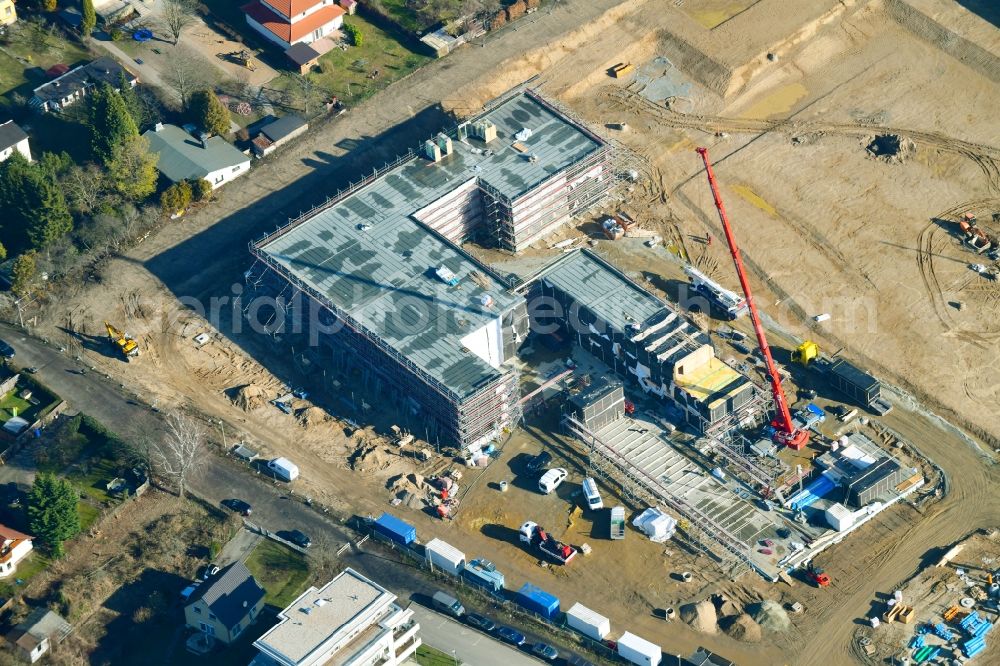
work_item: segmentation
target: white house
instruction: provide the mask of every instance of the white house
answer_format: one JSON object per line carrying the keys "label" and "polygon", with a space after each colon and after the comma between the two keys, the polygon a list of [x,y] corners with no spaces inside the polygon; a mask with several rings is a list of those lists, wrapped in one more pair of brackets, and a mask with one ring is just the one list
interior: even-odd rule
{"label": "white house", "polygon": [[321,588],[311,587],[277,615],[278,623],[253,643],[260,652],[250,666],[322,666],[326,664],[378,664],[382,666],[402,666],[422,643],[417,633],[420,625],[413,619],[413,611],[396,605],[396,596],[352,569],[348,568]]}
{"label": "white house", "polygon": [[241,7],[245,15],[248,25],[270,41],[285,50],[297,43],[309,43],[333,33],[342,26],[345,9],[339,6],[335,0],[255,0]]}
{"label": "white house", "polygon": [[33,537],[26,535],[4,525],[0,524],[0,578],[8,577],[14,574],[18,565],[32,550],[32,541]]}
{"label": "white house", "polygon": [[19,658],[30,663],[35,663],[50,649],[52,644],[61,642],[72,631],[72,627],[59,615],[45,608],[37,608],[5,636],[7,643]]}
{"label": "white house", "polygon": [[158,124],[143,134],[149,141],[150,152],[160,155],[156,168],[169,180],[175,183],[184,180],[208,180],[214,189],[247,173],[250,168],[250,157],[220,137],[194,136],[176,125]]}
{"label": "white house", "polygon": [[12,155],[14,151],[20,152],[28,161],[32,160],[29,144],[29,137],[21,128],[12,121],[8,121],[0,125],[0,162],[4,161]]}
{"label": "white house", "polygon": [[[137,77],[111,57],[100,57],[91,62],[67,71],[48,82],[34,89],[30,105],[41,111],[58,111],[74,103],[89,93],[93,88],[102,83],[107,83],[117,90],[123,74],[128,85],[133,88],[138,82]],[[62,71],[67,68],[63,65],[55,67],[50,70]]]}

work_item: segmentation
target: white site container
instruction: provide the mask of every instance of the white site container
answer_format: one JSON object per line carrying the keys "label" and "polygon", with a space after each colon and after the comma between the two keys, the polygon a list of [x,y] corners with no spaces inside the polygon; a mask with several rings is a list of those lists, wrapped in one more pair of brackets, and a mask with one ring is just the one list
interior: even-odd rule
{"label": "white site container", "polygon": [[609,619],[586,607],[579,603],[575,603],[566,613],[566,621],[567,625],[584,635],[598,641],[604,640],[610,632],[610,623]]}
{"label": "white site container", "polygon": [[299,470],[297,466],[286,458],[280,457],[274,459],[267,463],[267,467],[279,478],[287,482],[295,480],[299,475]]}
{"label": "white site container", "polygon": [[428,564],[435,568],[439,569],[453,575],[458,576],[464,568],[466,559],[463,553],[448,543],[436,538],[426,544],[425,549],[425,554]]}
{"label": "white site container", "polygon": [[627,661],[638,666],[659,666],[662,655],[662,648],[657,645],[631,633],[627,632],[617,641],[618,654]]}
{"label": "white site container", "polygon": [[852,527],[855,522],[855,517],[853,512],[841,504],[835,503],[825,510],[825,515],[826,521],[832,528],[838,531],[844,531]]}

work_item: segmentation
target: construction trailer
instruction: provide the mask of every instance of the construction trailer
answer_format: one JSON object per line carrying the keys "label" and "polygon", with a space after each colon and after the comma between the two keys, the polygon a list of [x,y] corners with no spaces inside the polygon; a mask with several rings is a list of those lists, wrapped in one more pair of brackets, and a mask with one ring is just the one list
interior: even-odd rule
{"label": "construction trailer", "polygon": [[891,405],[881,397],[881,384],[876,378],[858,368],[844,359],[835,359],[825,368],[830,380],[834,387],[857,404],[870,409],[879,414],[885,414],[891,409]]}
{"label": "construction trailer", "polygon": [[759,422],[766,405],[764,394],[752,381],[716,358],[709,337],[689,323],[676,307],[661,300],[589,250],[579,250],[565,255],[543,270],[526,288],[530,302],[542,305],[531,309],[532,330],[556,330],[561,338],[571,340],[606,364],[614,373],[636,385],[644,392],[667,400],[680,409],[685,420],[703,433],[712,434],[727,432],[737,425],[749,426]]}
{"label": "construction trailer", "polygon": [[[416,434],[434,442],[475,450],[520,421],[519,374],[512,360],[527,334],[528,318],[525,298],[510,291],[511,284],[462,250],[457,244],[474,236],[505,249],[517,251],[602,199],[612,186],[611,146],[533,92],[519,91],[500,100],[450,134],[441,133],[425,141],[419,153],[412,151],[249,246],[256,261],[246,275],[248,290],[277,304],[263,322],[276,337],[292,333],[308,337],[301,355],[322,372],[360,378],[362,386],[399,407]],[[246,298],[244,313],[250,320],[261,316],[260,299]]]}
{"label": "construction trailer", "polygon": [[595,641],[603,641],[611,631],[609,619],[577,602],[565,614],[566,625]]}
{"label": "construction trailer", "polygon": [[568,409],[578,420],[591,429],[598,429],[614,420],[622,417],[625,413],[625,399],[622,381],[612,377],[599,377],[587,388],[571,396],[568,402]]}

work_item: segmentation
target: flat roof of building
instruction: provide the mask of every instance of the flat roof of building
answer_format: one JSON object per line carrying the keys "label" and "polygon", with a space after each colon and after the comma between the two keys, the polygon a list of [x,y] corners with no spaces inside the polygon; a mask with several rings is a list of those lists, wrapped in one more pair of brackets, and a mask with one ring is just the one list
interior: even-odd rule
{"label": "flat roof of building", "polygon": [[[477,178],[512,199],[605,145],[599,138],[559,114],[531,92],[520,92],[469,121],[488,120],[496,126],[497,138],[487,144],[478,139],[453,140],[453,151],[436,162],[413,154],[367,183],[255,244],[259,254],[286,275],[301,281],[328,304],[357,321],[439,383],[462,398],[504,374],[464,348],[460,340],[524,300],[493,280],[488,289],[478,285],[473,274],[490,276],[489,269],[414,219],[411,215]],[[433,271],[441,265],[450,270],[460,280],[457,286],[446,285]],[[529,128],[532,135],[519,141],[512,135]],[[480,305],[486,293],[494,300],[490,308]],[[525,144],[526,152],[514,148],[513,143]]]}
{"label": "flat roof of building", "polygon": [[321,588],[310,587],[278,615],[279,623],[264,633],[254,644],[262,648],[279,653],[292,663],[299,663],[315,650],[326,644],[333,644],[359,627],[353,627],[357,617],[373,606],[387,606],[395,600],[396,596],[353,570],[348,568]]}

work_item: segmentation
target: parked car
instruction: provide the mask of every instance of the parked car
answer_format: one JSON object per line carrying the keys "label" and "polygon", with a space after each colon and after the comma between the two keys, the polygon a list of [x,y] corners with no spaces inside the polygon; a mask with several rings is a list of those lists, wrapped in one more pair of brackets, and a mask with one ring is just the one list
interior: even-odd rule
{"label": "parked car", "polygon": [[240,499],[231,498],[222,500],[221,504],[227,508],[243,516],[250,516],[252,512],[252,508],[250,504]]}
{"label": "parked car", "polygon": [[603,501],[600,495],[595,479],[591,477],[586,477],[582,483],[582,490],[587,508],[591,510],[599,510],[603,508]]}
{"label": "parked car", "polygon": [[553,647],[544,643],[536,643],[531,650],[532,654],[542,659],[549,661],[553,661],[557,659],[559,655],[558,651]]}
{"label": "parked car", "polygon": [[304,533],[298,530],[293,530],[288,533],[287,538],[288,541],[303,548],[307,548],[311,546],[311,539]]}
{"label": "parked car", "polygon": [[10,359],[15,356],[15,351],[11,345],[0,339],[0,356]]}
{"label": "parked car", "polygon": [[446,592],[442,591],[436,591],[432,597],[432,604],[440,612],[445,613],[459,619],[464,615],[466,611],[463,605],[458,599]]}
{"label": "parked car", "polygon": [[466,620],[468,624],[485,632],[492,633],[497,628],[497,624],[489,618],[483,615],[476,613],[470,613],[466,615]]}
{"label": "parked car", "polygon": [[206,581],[210,578],[215,575],[220,571],[220,567],[214,564],[210,564],[205,566],[202,572],[200,577],[202,581]]}
{"label": "parked car", "polygon": [[593,663],[577,655],[570,655],[566,660],[567,666],[594,666]]}
{"label": "parked car", "polygon": [[518,631],[512,628],[504,626],[502,626],[496,631],[497,635],[501,640],[517,647],[523,646],[526,641],[526,637]]}
{"label": "parked car", "polygon": [[183,603],[187,603],[197,590],[197,589],[201,582],[196,582],[190,585],[189,585],[182,590],[180,594],[180,599]]}
{"label": "parked car", "polygon": [[28,373],[29,374],[35,374],[38,372],[38,368],[33,366],[28,367],[24,368],[24,372]]}
{"label": "parked car", "polygon": [[568,475],[567,469],[562,468],[553,468],[545,472],[539,480],[538,488],[544,494],[549,494],[555,490],[565,480]]}
{"label": "parked car", "polygon": [[552,455],[546,451],[543,451],[529,459],[525,465],[525,469],[530,473],[536,473],[540,472],[548,466],[552,461]]}

